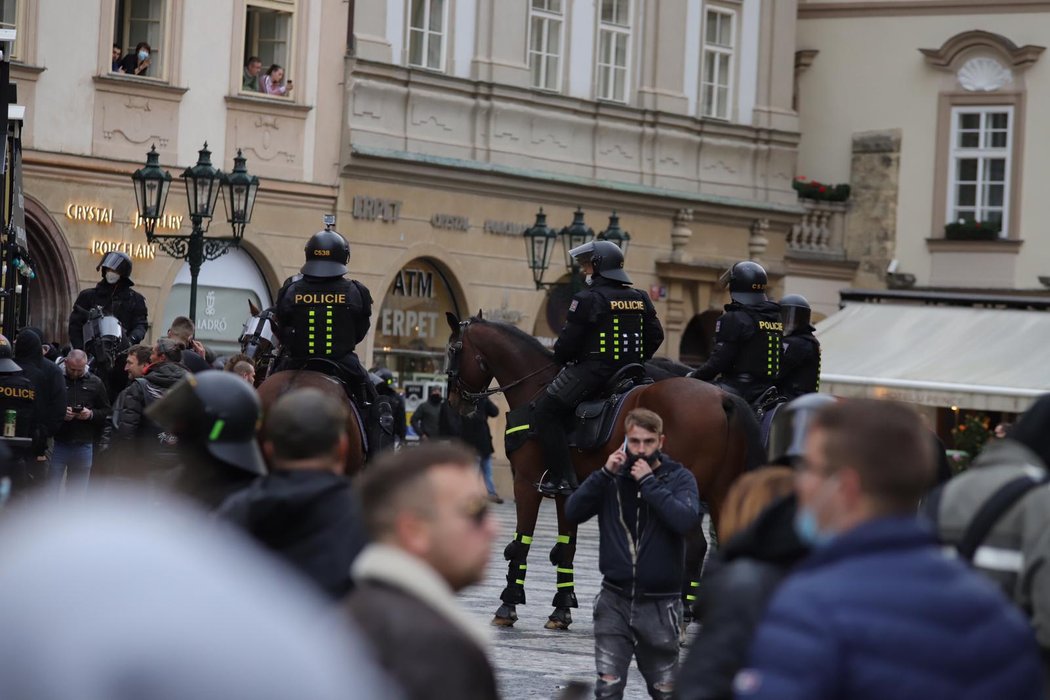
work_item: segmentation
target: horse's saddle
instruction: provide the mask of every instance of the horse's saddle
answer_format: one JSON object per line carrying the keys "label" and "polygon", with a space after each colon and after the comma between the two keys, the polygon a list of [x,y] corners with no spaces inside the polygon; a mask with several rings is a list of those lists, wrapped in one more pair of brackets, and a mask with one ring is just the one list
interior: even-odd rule
{"label": "horse's saddle", "polygon": [[[622,368],[610,379],[598,393],[599,398],[582,402],[575,408],[575,418],[568,435],[569,445],[579,450],[588,450],[600,447],[609,440],[616,425],[626,397],[640,386],[653,383],[652,379],[647,376],[644,366],[640,364],[631,364]],[[531,421],[532,405],[524,405],[507,413],[507,428],[505,436],[505,447],[508,455],[536,434]]]}

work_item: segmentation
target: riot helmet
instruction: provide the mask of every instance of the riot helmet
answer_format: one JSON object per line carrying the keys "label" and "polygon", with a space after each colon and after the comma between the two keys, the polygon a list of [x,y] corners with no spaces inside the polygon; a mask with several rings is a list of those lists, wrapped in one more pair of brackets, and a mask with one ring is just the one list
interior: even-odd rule
{"label": "riot helmet", "polygon": [[132,271],[132,262],[129,256],[123,252],[115,251],[105,253],[95,270],[99,271],[112,270],[125,279],[130,278]]}
{"label": "riot helmet", "polygon": [[757,263],[750,261],[743,261],[735,264],[721,276],[720,283],[729,288],[731,299],[735,302],[746,305],[758,304],[767,300],[766,291],[768,284],[768,279],[765,270]]}
{"label": "riot helmet", "polygon": [[381,379],[384,384],[392,387],[396,382],[395,378],[392,371],[385,367],[374,369],[374,374]]}
{"label": "riot helmet", "polygon": [[350,255],[349,245],[346,239],[336,231],[327,228],[314,234],[305,245],[305,262],[301,269],[302,274],[314,277],[341,277],[347,273],[347,265]]}
{"label": "riot helmet", "polygon": [[266,473],[265,463],[256,439],[256,431],[262,415],[261,403],[254,389],[239,376],[230,372],[209,371],[187,376],[176,384],[162,397],[146,409],[146,415],[164,429],[174,434],[181,443],[201,447],[217,460],[228,466],[261,476]]}
{"label": "riot helmet", "polygon": [[0,335],[0,374],[14,374],[22,371],[21,367],[13,360],[13,347],[4,335]]}
{"label": "riot helmet", "polygon": [[774,416],[770,429],[768,440],[768,464],[792,466],[804,455],[805,441],[814,415],[823,408],[838,401],[833,397],[825,394],[810,393],[799,397],[780,408]]}
{"label": "riot helmet", "polygon": [[780,301],[781,315],[784,326],[784,335],[789,335],[796,331],[812,329],[811,322],[811,308],[805,297],[795,294],[784,296]]}
{"label": "riot helmet", "polygon": [[570,256],[580,262],[590,261],[594,270],[594,275],[626,284],[631,284],[631,281],[623,269],[624,265],[624,254],[614,242],[601,240],[592,240],[569,251]]}

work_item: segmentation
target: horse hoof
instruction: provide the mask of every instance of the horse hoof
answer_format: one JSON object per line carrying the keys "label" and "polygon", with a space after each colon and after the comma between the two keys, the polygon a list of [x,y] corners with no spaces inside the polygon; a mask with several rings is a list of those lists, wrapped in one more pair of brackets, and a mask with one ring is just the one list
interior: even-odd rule
{"label": "horse hoof", "polygon": [[545,623],[544,627],[549,630],[569,630],[569,623],[559,620],[550,619]]}
{"label": "horse hoof", "polygon": [[572,618],[571,613],[568,608],[556,608],[553,613],[549,616],[548,620],[545,624],[545,629],[556,630],[567,630],[572,622]]}
{"label": "horse hoof", "polygon": [[503,627],[513,627],[516,621],[517,620],[507,617],[501,617],[497,615],[492,618],[491,624],[492,626]]}

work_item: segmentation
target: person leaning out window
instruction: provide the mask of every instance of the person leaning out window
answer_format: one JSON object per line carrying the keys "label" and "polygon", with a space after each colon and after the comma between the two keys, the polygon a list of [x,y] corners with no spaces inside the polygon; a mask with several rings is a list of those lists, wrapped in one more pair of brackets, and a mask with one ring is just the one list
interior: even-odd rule
{"label": "person leaning out window", "polygon": [[145,76],[150,65],[151,55],[151,48],[149,44],[145,42],[139,42],[136,46],[135,51],[127,55],[120,61],[119,72],[131,75]]}
{"label": "person leaning out window", "polygon": [[270,95],[275,95],[286,96],[294,88],[291,80],[285,81],[285,71],[283,67],[273,63],[261,78],[260,82],[261,92]]}

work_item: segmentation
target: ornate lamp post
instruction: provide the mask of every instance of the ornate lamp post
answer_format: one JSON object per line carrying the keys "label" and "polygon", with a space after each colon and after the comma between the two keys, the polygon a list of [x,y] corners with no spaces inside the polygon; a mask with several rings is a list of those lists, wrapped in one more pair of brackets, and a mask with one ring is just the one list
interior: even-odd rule
{"label": "ornate lamp post", "polygon": [[610,217],[607,229],[598,233],[597,238],[600,240],[606,240],[615,243],[622,251],[625,257],[627,252],[630,239],[630,234],[626,231],[622,230],[619,224],[619,218],[614,209]]}
{"label": "ornate lamp post", "polygon": [[[188,209],[193,228],[188,236],[181,233],[159,234],[155,233],[158,220],[162,218],[172,175],[159,167],[159,156],[153,146],[147,156],[147,164],[132,175],[139,215],[143,222],[148,243],[157,245],[171,257],[187,261],[190,265],[191,279],[189,317],[196,323],[196,301],[199,271],[204,261],[213,260],[240,245],[246,224],[250,222],[259,184],[258,178],[247,173],[244,156],[238,151],[233,172],[226,175],[212,165],[206,142],[200,151],[197,164],[185,170],[181,176],[186,184]],[[232,231],[232,236],[205,236],[212,218],[220,191],[224,192],[224,206]]]}
{"label": "ornate lamp post", "polygon": [[572,278],[571,286],[574,294],[581,289],[580,268],[570,254],[571,250],[593,239],[595,232],[584,223],[584,212],[578,208],[574,214],[573,222],[556,233],[546,222],[546,215],[541,208],[537,215],[535,224],[523,232],[526,248],[528,264],[532,271],[537,290],[554,286],[557,282],[543,282],[542,278],[549,266],[556,238],[561,238],[566,267],[571,272]]}

